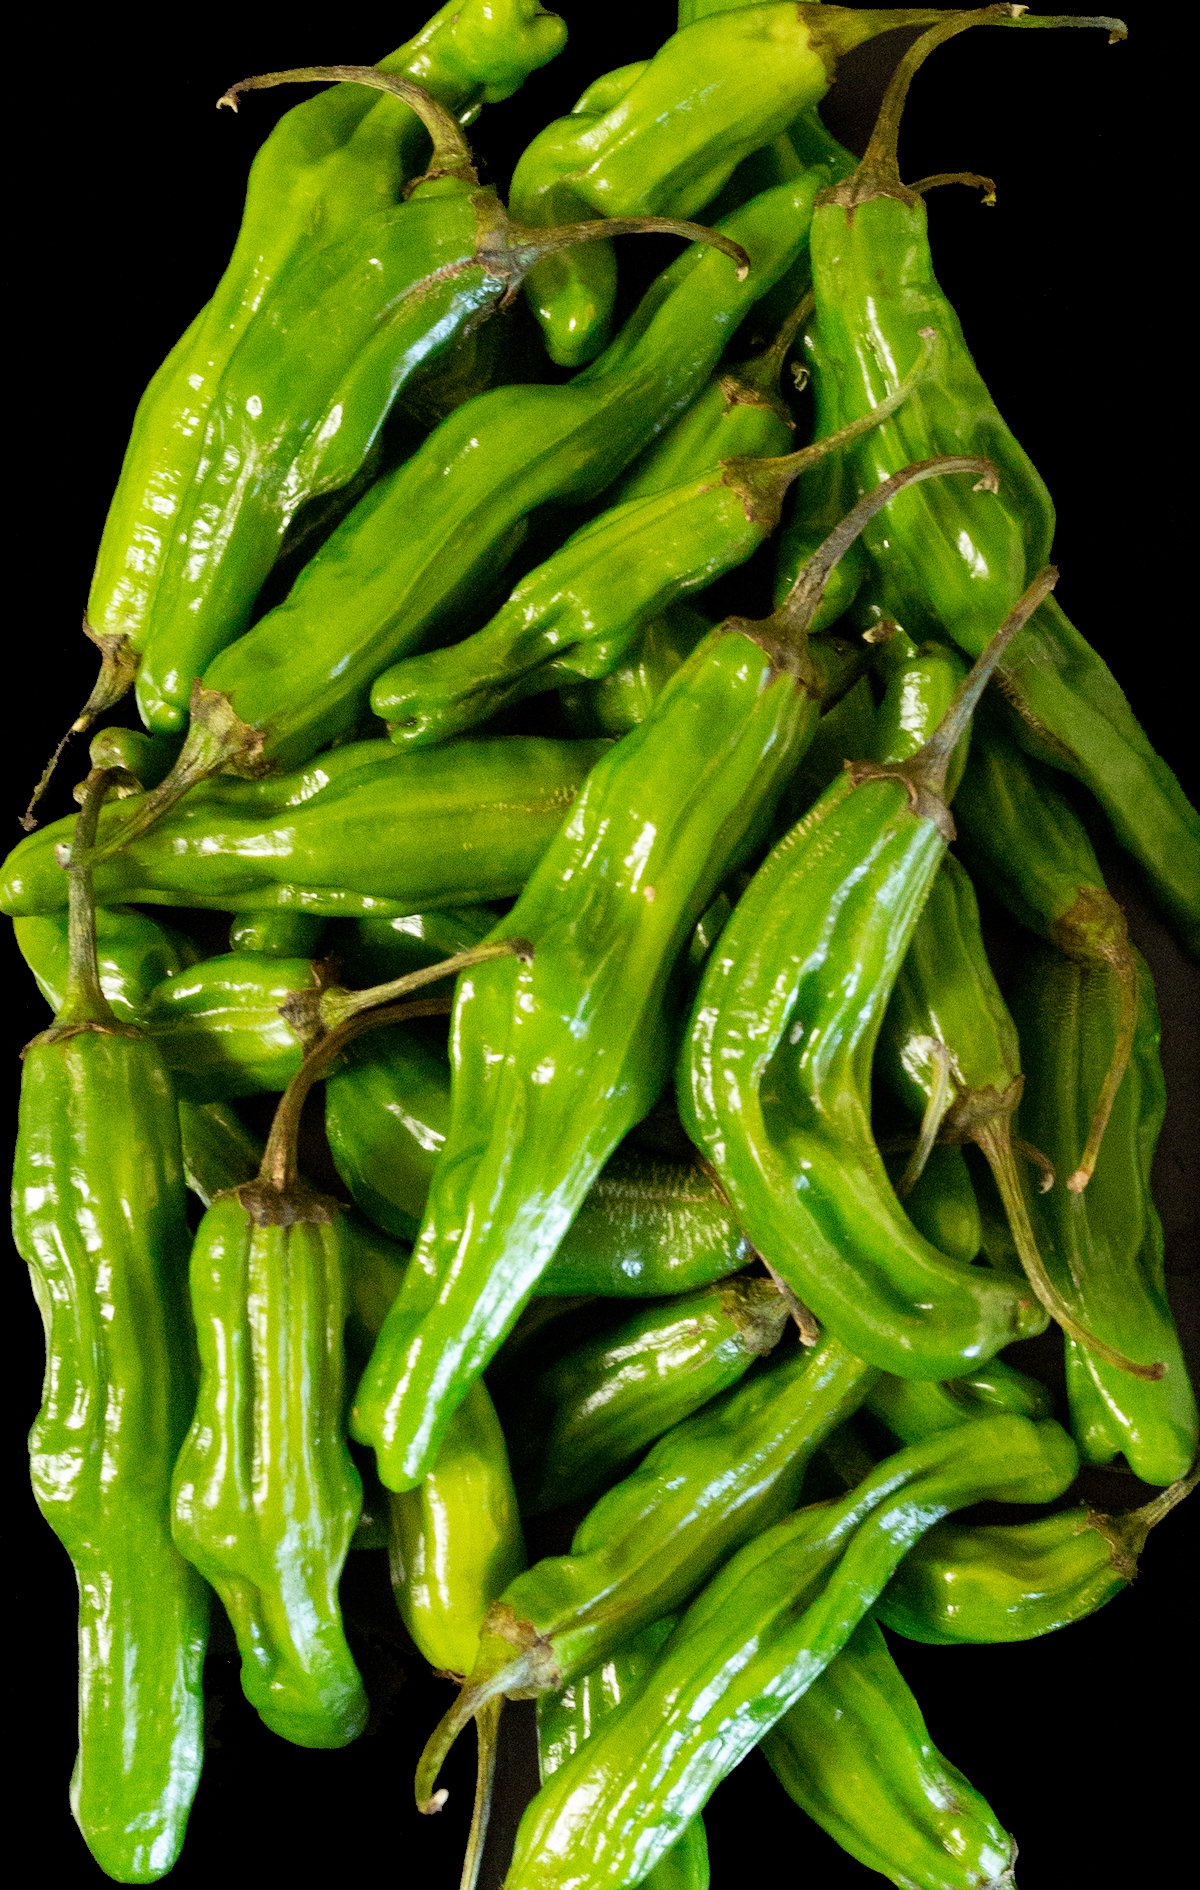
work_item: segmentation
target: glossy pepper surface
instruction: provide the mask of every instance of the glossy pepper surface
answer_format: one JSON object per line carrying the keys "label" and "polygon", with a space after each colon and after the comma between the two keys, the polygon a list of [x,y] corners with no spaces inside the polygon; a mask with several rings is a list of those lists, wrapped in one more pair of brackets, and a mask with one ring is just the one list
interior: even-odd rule
{"label": "glossy pepper surface", "polygon": [[[204,783],[141,838],[100,860],[95,870],[99,895],[107,901],[183,905],[241,912],[282,908],[328,917],[407,916],[423,908],[510,896],[521,890],[601,751],[599,744],[531,737],[488,738],[408,756],[379,741],[351,745],[302,770],[256,782]],[[68,837],[68,827],[59,821],[22,841],[6,863],[0,903],[12,915],[60,910],[64,897],[54,846]],[[139,803],[133,797],[102,822],[101,844]]]}
{"label": "glossy pepper surface", "polygon": [[870,1068],[883,1011],[948,842],[944,773],[990,667],[1053,578],[1043,573],[969,679],[934,738],[906,763],[853,765],[775,848],[740,901],[702,977],[679,1064],[680,1113],[691,1137],[714,1167],[754,1247],[812,1310],[864,1358],[902,1376],[947,1378],[1039,1326],[1040,1311],[1013,1281],[964,1269],[930,1248],[906,1217],[887,1176],[868,1121]]}
{"label": "glossy pepper surface", "polygon": [[542,1789],[523,1817],[505,1890],[547,1890],[578,1883],[582,1861],[602,1852],[611,1885],[636,1885],[674,1841],[723,1777],[764,1737],[845,1645],[912,1542],[946,1513],[985,1496],[1007,1501],[1050,1500],[1073,1478],[1077,1459],[1070,1441],[1057,1425],[1003,1415],[944,1433],[898,1454],[842,1501],[804,1509],[741,1549],[691,1604],[645,1684]]}
{"label": "glossy pepper surface", "polygon": [[[185,1285],[189,1238],[178,1122],[170,1080],[152,1042],[112,1012],[98,981],[90,887],[82,861],[72,874],[70,969],[54,1024],[31,1043],[25,1055],[13,1181],[13,1237],[29,1269],[47,1340],[43,1400],[29,1439],[31,1475],[37,1505],[71,1557],[79,1585],[79,1746],[71,1783],[71,1808],[96,1863],[119,1882],[152,1882],[171,1869],[181,1846],[203,1755],[202,1669],[208,1626],[208,1590],[170,1540],[171,1466],[188,1421],[196,1381]],[[90,783],[78,837],[86,855],[104,776]]]}
{"label": "glossy pepper surface", "polygon": [[571,1349],[517,1391],[505,1408],[514,1442],[514,1470],[525,1513],[533,1514],[593,1495],[611,1483],[639,1452],[741,1378],[757,1358],[767,1355],[780,1341],[791,1316],[787,1303],[769,1278],[736,1278],[640,1311],[618,1327]]}
{"label": "glossy pepper surface", "polygon": [[[814,215],[812,256],[817,315],[811,334],[819,435],[870,408],[913,364],[918,330],[932,326],[941,338],[941,365],[925,378],[917,397],[853,450],[854,480],[865,489],[920,454],[969,448],[993,459],[1001,478],[999,504],[945,487],[911,492],[887,524],[864,536],[877,602],[914,632],[943,633],[974,657],[1049,553],[1054,520],[1047,489],[997,412],[966,346],[957,318],[933,275],[923,200],[900,183],[894,154],[898,119],[909,80],[930,47],[974,22],[1022,26],[1102,24],[1123,35],[1119,21],[1013,19],[1005,8],[954,15],[904,56],[859,171],[826,194]],[[1109,668],[1048,598],[1007,654],[1000,677],[1019,738],[1045,759],[1075,775],[1095,794],[1123,845],[1137,858],[1166,911],[1193,941],[1200,923],[1200,821],[1165,762],[1154,752]]]}

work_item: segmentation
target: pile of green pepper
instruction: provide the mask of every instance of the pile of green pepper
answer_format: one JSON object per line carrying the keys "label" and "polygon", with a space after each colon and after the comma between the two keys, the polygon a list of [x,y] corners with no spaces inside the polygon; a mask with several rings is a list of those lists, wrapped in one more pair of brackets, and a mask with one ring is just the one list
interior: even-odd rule
{"label": "pile of green pepper", "polygon": [[[1104,662],[1056,602],[1051,496],[992,402],[931,259],[923,191],[901,180],[896,143],[911,80],[937,45],[968,28],[1123,27],[1118,20],[1029,16],[1021,6],[868,8],[760,0],[680,0],[678,29],[654,56],[601,73],[569,111],[530,132],[507,197],[479,178],[469,127],[561,49],[567,26],[533,0],[454,0],[377,67],[318,66],[242,80],[221,103],[281,82],[321,82],[268,136],[251,170],[242,232],[215,293],[146,388],[110,507],[85,620],[103,668],[70,733],[91,735],[79,811],[33,831],[62,743],[0,875],[0,903],[54,1019],[24,1053],[12,1220],[46,1330],[46,1379],[29,1442],[33,1494],[79,1579],[79,1744],[69,1804],[97,1866],[118,1883],[156,1882],[178,1859],[204,1758],[204,1654],[213,1618],[228,1618],[248,1704],[286,1742],[340,1748],[363,1733],[372,1702],[338,1591],[349,1556],[385,1555],[405,1645],[448,1684],[416,1773],[414,1818],[443,1806],[442,1762],[473,1721],[478,1781],[467,1849],[437,1882],[480,1882],[506,1700],[536,1699],[540,1779],[501,1870],[505,1890],[706,1890],[708,1801],[756,1745],[792,1801],[865,1867],[906,1890],[1012,1887],[1016,1841],[930,1735],[892,1647],[1029,1640],[1095,1612],[1131,1581],[1146,1537],[1197,1482],[1198,1409],[1169,1304],[1150,1172],[1164,1099],[1156,994],[1090,837],[1105,822],[1185,948],[1200,947],[1200,821]],[[861,161],[818,116],[844,54],[899,27],[908,37]],[[670,232],[689,245],[638,292],[612,236]],[[1113,1516],[1087,1505],[1078,1470],[1119,1461],[1150,1490]],[[1044,1383],[1009,1348],[1032,1337],[1063,1369]],[[128,696],[144,726],[96,726]]]}

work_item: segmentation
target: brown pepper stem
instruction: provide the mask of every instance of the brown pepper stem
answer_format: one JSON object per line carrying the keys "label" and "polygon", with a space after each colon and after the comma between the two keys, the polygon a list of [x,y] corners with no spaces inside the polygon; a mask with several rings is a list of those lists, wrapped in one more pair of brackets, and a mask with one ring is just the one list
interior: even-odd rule
{"label": "brown pepper stem", "polygon": [[78,715],[59,741],[44,768],[21,818],[21,825],[28,832],[37,826],[35,810],[49,785],[64,751],[75,735],[86,732],[100,715],[106,713],[124,697],[134,681],[138,664],[138,657],[131,640],[125,633],[101,633],[92,629],[85,618],[83,631],[101,652],[101,669],[90,695]]}
{"label": "brown pepper stem", "polygon": [[[1098,975],[1111,975],[1118,981],[1119,1009],[1116,1038],[1110,1060],[1093,1112],[1085,1145],[1077,1168],[1065,1183],[1072,1192],[1081,1193],[1091,1180],[1115,1101],[1132,1054],[1138,1011],[1138,973],[1123,914],[1111,896],[1096,889],[1084,888],[1066,920],[1055,928],[1055,939],[1069,954],[1095,966]],[[1072,950],[1072,934],[1081,942]]]}
{"label": "brown pepper stem", "polygon": [[1089,1512],[1088,1525],[1098,1530],[1109,1542],[1115,1569],[1129,1582],[1136,1576],[1138,1559],[1150,1532],[1200,1485],[1200,1458],[1187,1475],[1167,1487],[1147,1503],[1124,1514],[1113,1515],[1097,1512]]}
{"label": "brown pepper stem", "polygon": [[334,1030],[361,1013],[395,1001],[429,984],[457,976],[462,972],[497,958],[514,956],[526,963],[533,961],[533,946],[528,940],[507,939],[493,943],[485,943],[382,984],[356,991],[331,986],[320,992],[316,1001],[320,1022],[328,1032]]}
{"label": "brown pepper stem", "polygon": [[503,1706],[503,1698],[496,1698],[486,1703],[476,1717],[477,1757],[476,1789],[471,1822],[460,1881],[460,1890],[475,1890],[481,1868],[490,1816],[496,1766],[499,1724]]}
{"label": "brown pepper stem", "polygon": [[123,777],[120,769],[93,769],[79,791],[80,808],[67,866],[69,878],[68,909],[68,969],[64,997],[48,1036],[92,1025],[114,1028],[117,1024],[101,986],[98,969],[95,904],[93,888],[94,841],[101,808],[108,792]]}
{"label": "brown pepper stem", "polygon": [[980,191],[985,206],[994,207],[997,200],[995,181],[985,175],[966,171],[931,174],[906,187],[915,195],[924,197],[932,190],[952,185],[959,185]]}
{"label": "brown pepper stem", "polygon": [[364,65],[318,65],[290,69],[253,76],[233,84],[217,101],[218,108],[227,107],[236,113],[241,93],[292,83],[323,82],[354,83],[389,93],[410,107],[429,133],[434,148],[425,177],[448,175],[478,181],[469,146],[455,117],[411,80]]}
{"label": "brown pepper stem", "polygon": [[592,219],[543,229],[505,223],[504,257],[519,278],[541,260],[566,248],[623,235],[652,234],[678,235],[688,241],[714,247],[734,261],[739,282],[747,277],[751,265],[749,255],[742,246],[711,227],[691,221],[655,216]]}
{"label": "brown pepper stem", "polygon": [[935,1069],[933,1085],[923,1114],[918,1139],[896,1188],[896,1194],[902,1201],[912,1191],[924,1170],[937,1140],[950,1103],[951,1056],[947,1045],[939,1039],[930,1039],[930,1053]]}
{"label": "brown pepper stem", "polygon": [[562,1676],[550,1642],[527,1621],[517,1617],[506,1603],[498,1602],[489,1609],[480,1636],[481,1650],[477,1665],[460,1690],[457,1698],[432,1733],[418,1761],[414,1783],[418,1809],[427,1816],[443,1809],[448,1793],[435,1788],[443,1763],[461,1731],[497,1698],[530,1698],[561,1687]]}

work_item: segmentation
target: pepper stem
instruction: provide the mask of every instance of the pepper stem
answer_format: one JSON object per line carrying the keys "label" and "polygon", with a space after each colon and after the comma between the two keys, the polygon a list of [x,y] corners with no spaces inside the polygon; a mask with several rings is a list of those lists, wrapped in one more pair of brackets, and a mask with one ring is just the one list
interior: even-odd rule
{"label": "pepper stem", "polygon": [[[1109,1063],[1093,1113],[1085,1146],[1077,1169],[1068,1177],[1066,1185],[1073,1193],[1082,1193],[1092,1177],[1114,1104],[1132,1054],[1138,1010],[1138,980],[1137,967],[1122,912],[1106,893],[1103,897],[1111,907],[1114,922],[1108,925],[1095,947],[1103,970],[1115,976],[1119,989],[1119,1009],[1116,1038]],[[1101,903],[1098,896],[1088,905]]]}
{"label": "pepper stem", "polygon": [[423,1814],[431,1815],[441,1810],[448,1796],[446,1789],[436,1789],[439,1773],[460,1732],[499,1698],[528,1698],[561,1687],[564,1678],[554,1658],[551,1643],[501,1601],[490,1607],[481,1635],[481,1651],[472,1674],[467,1677],[456,1698],[431,1735],[418,1761],[414,1782],[417,1807]]}
{"label": "pepper stem", "polygon": [[538,262],[566,248],[623,235],[648,234],[671,234],[718,249],[735,261],[738,281],[744,280],[750,269],[750,257],[742,246],[711,227],[691,221],[658,216],[594,219],[543,229],[504,222],[504,257],[518,279]]}
{"label": "pepper stem", "polygon": [[290,83],[323,82],[349,82],[387,92],[409,106],[427,129],[434,147],[425,177],[453,175],[474,183],[478,181],[469,146],[454,115],[411,81],[366,65],[319,65],[289,69],[253,76],[233,84],[217,101],[218,109],[225,106],[237,113],[240,94]]}
{"label": "pepper stem", "polygon": [[930,1039],[930,1057],[934,1067],[934,1078],[922,1119],[918,1139],[903,1173],[896,1187],[896,1194],[902,1201],[912,1191],[924,1170],[937,1139],[950,1102],[951,1055],[946,1044],[939,1039]]}
{"label": "pepper stem", "polygon": [[195,786],[224,771],[234,772],[252,778],[269,770],[262,758],[264,732],[242,721],[223,692],[206,689],[198,677],[193,683],[189,707],[191,720],[183,746],[169,773],[156,787],[143,794],[132,811],[94,851],[95,860],[104,860],[142,836]]}
{"label": "pepper stem", "polygon": [[499,957],[515,956],[529,963],[533,955],[533,946],[526,940],[512,939],[473,947],[439,962],[378,985],[353,992],[333,985],[320,993],[317,1002],[318,1018],[327,1031],[335,1030],[358,1014],[395,1001],[424,986],[448,978]]}
{"label": "pepper stem", "polygon": [[496,1766],[499,1723],[503,1707],[503,1698],[488,1701],[476,1717],[476,1733],[478,1750],[475,1798],[472,1813],[472,1818],[460,1881],[460,1890],[475,1890],[481,1868],[490,1816]]}
{"label": "pepper stem", "polygon": [[1089,1513],[1088,1523],[1109,1540],[1116,1569],[1130,1581],[1136,1576],[1138,1559],[1149,1534],[1162,1520],[1200,1485],[1200,1458],[1190,1472],[1167,1487],[1147,1503],[1124,1514],[1112,1515],[1096,1512]]}
{"label": "pepper stem", "polygon": [[90,695],[75,719],[56,745],[34,789],[21,820],[22,827],[29,832],[37,826],[35,810],[48,787],[64,751],[75,735],[86,732],[98,717],[114,707],[127,694],[136,674],[138,659],[130,638],[124,633],[107,634],[94,631],[84,619],[83,631],[101,652],[101,669]]}

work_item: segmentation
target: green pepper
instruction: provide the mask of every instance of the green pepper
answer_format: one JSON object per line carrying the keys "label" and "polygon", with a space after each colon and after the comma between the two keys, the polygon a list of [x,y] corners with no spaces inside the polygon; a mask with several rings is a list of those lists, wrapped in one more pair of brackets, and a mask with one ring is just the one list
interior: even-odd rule
{"label": "green pepper", "polygon": [[870,1362],[902,1376],[945,1379],[1039,1327],[1045,1316],[1014,1280],[961,1267],[931,1248],[907,1219],[886,1174],[868,1119],[870,1067],[884,1008],[948,843],[945,775],[979,694],[1004,648],[1055,580],[1051,570],[1032,586],[975,667],[934,736],[907,762],[853,764],[775,848],[737,905],[701,980],[679,1064],[679,1110],[690,1135],[716,1171],[753,1246],[820,1319]]}
{"label": "green pepper", "polygon": [[[903,1195],[904,1208],[914,1226],[932,1246],[965,1265],[978,1257],[983,1243],[982,1219],[968,1166],[960,1148],[946,1144],[934,1148],[917,1178]],[[907,1164],[885,1155],[889,1178],[896,1187],[907,1180]]]}
{"label": "green pepper", "polygon": [[937,1431],[1001,1411],[1039,1420],[1052,1415],[1052,1397],[1040,1382],[995,1358],[984,1368],[944,1384],[901,1379],[885,1374],[873,1385],[865,1401],[866,1409],[905,1444],[918,1442]]}
{"label": "green pepper", "polygon": [[[340,749],[307,769],[257,782],[207,782],[142,838],[102,858],[96,866],[97,887],[104,901],[181,905],[240,912],[285,908],[319,916],[407,916],[423,908],[511,896],[521,889],[603,748],[594,743],[512,736],[467,741],[408,756],[381,742],[355,744],[357,765],[351,767]],[[54,849],[69,831],[61,821],[25,838],[9,857],[0,894],[2,910],[17,915],[61,910],[64,895]],[[135,796],[101,825],[101,841],[118,833]]]}
{"label": "green pepper", "polygon": [[110,726],[95,732],[88,747],[92,769],[120,769],[134,778],[140,786],[147,789],[158,785],[172,769],[178,757],[182,743],[179,737],[152,734],[144,730]]}
{"label": "green pepper", "polygon": [[[159,368],[140,402],[101,544],[88,601],[87,632],[103,653],[102,675],[73,729],[83,729],[125,694],[134,678],[150,609],[183,495],[189,490],[206,449],[208,416],[222,372],[259,311],[294,266],[395,202],[405,181],[417,171],[428,143],[418,117],[396,98],[373,100],[358,87],[340,86],[293,109],[278,123],[258,153],[250,173],[243,221],[232,256],[213,296]],[[562,48],[567,28],[535,0],[450,0],[415,37],[380,62],[380,71],[398,73],[468,123],[484,102],[506,98]]]}
{"label": "green pepper", "polygon": [[230,923],[229,944],[231,955],[249,954],[276,959],[313,958],[326,928],[323,919],[304,913],[281,910],[272,912],[235,913]]}
{"label": "green pepper", "polygon": [[40,1510],[68,1552],[79,1583],[79,1747],[71,1784],[71,1807],[93,1857],[108,1875],[126,1883],[155,1882],[176,1862],[201,1769],[203,1746],[202,1670],[208,1623],[208,1590],[171,1543],[170,1469],[188,1421],[195,1381],[185,1282],[189,1242],[177,1112],[168,1076],[153,1042],[113,1012],[100,985],[87,855],[107,777],[88,777],[71,879],[70,960],[63,998],[51,1027],[33,1040],[25,1054],[13,1182],[13,1238],[29,1269],[47,1339],[43,1401],[29,1437],[32,1486]]}
{"label": "green pepper", "polygon": [[733,1767],[771,1730],[847,1642],[913,1542],[947,1512],[985,1498],[1013,1502],[1052,1500],[1073,1478],[1077,1460],[1071,1442],[1057,1425],[999,1416],[939,1434],[898,1454],[843,1500],[805,1508],[740,1550],[690,1605],[645,1683],[543,1787],[523,1816],[505,1890],[551,1890],[579,1883],[583,1861],[603,1856],[606,1882],[614,1889],[639,1883]]}
{"label": "green pepper", "polygon": [[514,1473],[524,1513],[532,1515],[591,1496],[614,1480],[644,1448],[740,1379],[754,1362],[778,1345],[790,1316],[787,1302],[768,1278],[735,1278],[642,1310],[619,1326],[576,1346],[528,1381],[520,1382],[505,1409],[514,1443]]}
{"label": "green pepper", "polygon": [[[1105,1462],[1122,1453],[1137,1476],[1152,1484],[1168,1484],[1185,1474],[1197,1452],[1197,1406],[1165,1290],[1162,1230],[1151,1192],[1151,1166],[1165,1107],[1156,1001],[1149,970],[1135,952],[1139,989],[1133,1052],[1116,1096],[1090,1185],[1081,1193],[1057,1184],[1034,1203],[1036,1225],[1052,1278],[1082,1325],[1143,1365],[1137,1376],[1113,1367],[1103,1352],[1068,1340],[1066,1375],[1073,1425],[1086,1461]],[[1012,995],[1027,1077],[1019,1118],[1022,1134],[1042,1145],[1053,1164],[1070,1158],[1086,1123],[1090,1103],[1122,1027],[1123,1005],[1111,982],[1100,973],[1108,1007],[1082,996],[1095,971],[1046,947],[1037,947],[1024,966]]]}
{"label": "green pepper", "polygon": [[906,1890],[1003,1890],[1012,1884],[1016,1847],[976,1788],[933,1745],[918,1704],[892,1658],[875,1619],[867,1615],[838,1654],[762,1741],[763,1754],[790,1797],[852,1856]]}
{"label": "green pepper", "polygon": [[1112,1060],[1099,1085],[1081,1152],[1069,1161],[1067,1185],[1077,1190],[1088,1181],[1132,1047],[1137,1005],[1138,975],[1124,914],[1108,891],[1086,829],[1075,810],[1054,787],[1051,772],[1020,751],[990,717],[983,716],[955,807],[964,856],[972,871],[1019,921],[1096,974],[1078,984],[1083,1003],[1097,1002],[1108,1016],[1118,1004],[1121,1023],[1114,1041]]}
{"label": "green pepper", "polygon": [[568,725],[574,734],[596,737],[620,737],[645,720],[654,702],[703,637],[713,628],[712,622],[685,603],[671,604],[635,634],[624,656],[608,674],[593,681],[568,682],[560,688],[560,700]]}
{"label": "green pepper", "polygon": [[694,246],[657,280],[606,355],[567,386],[512,386],[483,393],[447,418],[401,468],[379,481],[306,565],[288,597],[213,662],[194,692],[192,726],[176,769],[137,809],[136,823],[104,843],[118,845],[148,825],[194,781],[223,768],[252,775],[268,766],[293,766],[355,727],[378,671],[422,642],[462,604],[482,575],[492,582],[517,551],[537,513],[549,505],[583,501],[600,492],[700,389],[748,307],[805,249],[813,199],[826,174],[814,169],[786,188],[766,193],[724,223],[724,237],[750,254],[753,281],[745,280],[721,251]]}
{"label": "green pepper", "polygon": [[320,990],[323,968],[307,958],[263,958],[253,954],[232,953],[212,958],[164,980],[151,991],[142,1008],[144,1027],[153,1035],[181,1093],[209,1101],[284,1090],[299,1068],[312,1034],[297,1028],[282,1007],[290,997]]}
{"label": "green pepper", "polygon": [[[825,194],[814,216],[812,248],[816,317],[813,329],[814,380],[820,394],[819,431],[838,426],[870,409],[912,367],[918,330],[931,325],[941,338],[940,362],[901,411],[852,450],[854,480],[865,490],[917,455],[969,446],[993,459],[1002,479],[999,504],[944,489],[909,495],[886,525],[864,535],[877,602],[909,628],[945,635],[973,656],[1049,553],[1054,514],[1046,488],[998,413],[965,344],[956,316],[934,277],[922,199],[899,182],[895,148],[899,117],[911,78],[932,46],[975,23],[1024,26],[1101,25],[1123,38],[1120,21],[1016,17],[997,7],[948,16],[904,56],[888,91],[874,135],[855,176]],[[1046,600],[1006,656],[1000,679],[1021,744],[1083,782],[1100,802],[1118,837],[1142,867],[1156,896],[1187,938],[1200,939],[1200,822],[1171,771],[1151,747],[1116,679],[1051,598]]]}
{"label": "green pepper", "polygon": [[569,1554],[546,1558],[514,1580],[489,1611],[481,1638],[480,1658],[457,1703],[431,1738],[421,1762],[417,1795],[428,1798],[446,1752],[473,1715],[499,1694],[520,1698],[560,1689],[618,1651],[630,1636],[684,1603],[729,1555],[761,1530],[780,1520],[797,1501],[812,1454],[857,1408],[876,1374],[833,1340],[825,1339],[812,1352],[797,1348],[667,1433],[633,1472],[601,1498],[576,1530]]}
{"label": "green pepper", "polygon": [[[571,115],[555,121],[539,134],[518,162],[510,189],[515,214],[530,225],[590,214],[621,216],[636,214],[690,215],[715,197],[744,157],[770,143],[827,93],[841,56],[882,32],[935,19],[934,9],[856,9],[788,4],[745,6],[699,16],[668,40],[653,59],[640,68],[623,68],[585,95]],[[569,267],[531,273],[526,293],[553,359],[571,367],[592,359],[605,338],[615,293],[615,271],[590,257],[581,275]]]}
{"label": "green pepper", "polygon": [[[672,1046],[662,1022],[673,1007],[675,968],[689,935],[722,883],[760,845],[783,783],[815,727],[822,684],[806,653],[805,630],[828,572],[868,512],[888,502],[895,483],[882,486],[836,533],[799,583],[794,606],[760,623],[732,617],[696,649],[647,719],[598,761],[576,806],[496,935],[532,941],[530,957],[498,960],[459,984],[451,1036],[453,1076],[451,1117],[409,1274],[355,1396],[351,1434],[375,1448],[381,1479],[388,1488],[407,1488],[429,1468],[452,1410],[494,1355],[552,1258],[597,1173],[622,1136],[652,1107],[667,1075]],[[910,469],[900,481],[986,469],[982,462],[949,459]],[[685,800],[677,794],[681,768],[690,784]]]}
{"label": "green pepper", "polygon": [[910,1639],[937,1644],[1000,1643],[1028,1640],[1087,1617],[1122,1591],[1134,1578],[1149,1531],[1195,1487],[1200,1473],[1194,1472],[1141,1507],[1117,1516],[1104,1515],[1078,1505],[1048,1517],[1013,1525],[973,1526],[941,1521],[912,1548],[876,1606],[885,1626]]}
{"label": "green pepper", "polygon": [[[581,1747],[607,1715],[618,1707],[641,1683],[676,1622],[669,1616],[630,1638],[615,1654],[558,1693],[540,1695],[537,1704],[538,1755],[540,1776],[543,1783]],[[677,1843],[644,1881],[647,1890],[709,1890],[710,1874],[703,1820],[698,1817],[687,1826]]]}

